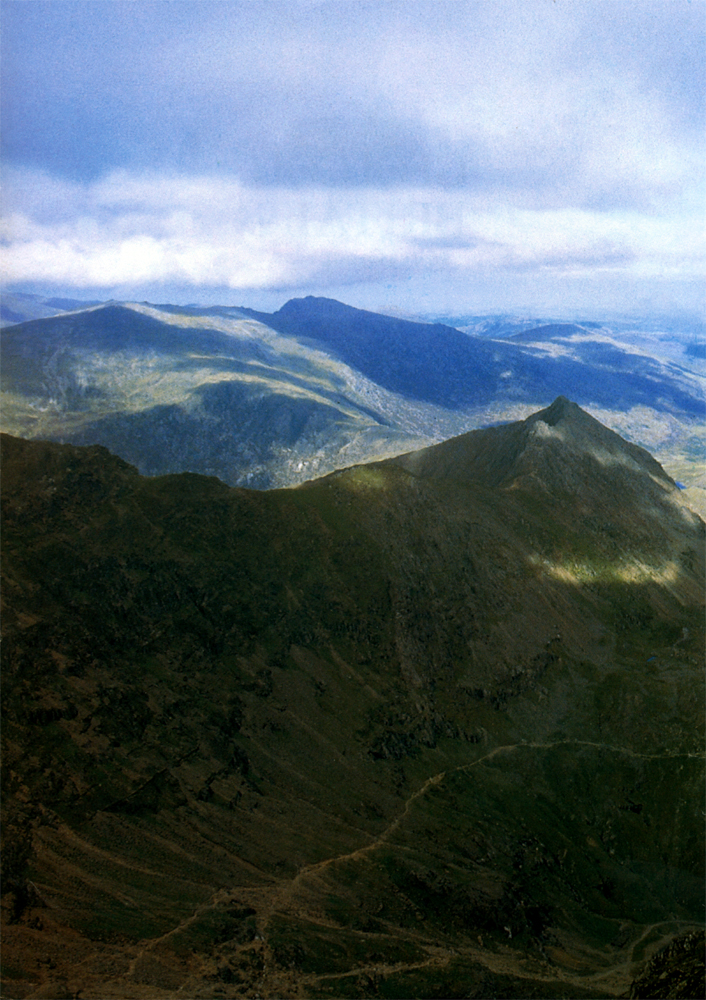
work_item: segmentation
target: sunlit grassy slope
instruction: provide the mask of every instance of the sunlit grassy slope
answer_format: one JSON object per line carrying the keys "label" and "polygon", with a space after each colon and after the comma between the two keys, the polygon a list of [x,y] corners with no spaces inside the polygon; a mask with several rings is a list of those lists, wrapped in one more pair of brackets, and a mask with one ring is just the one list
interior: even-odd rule
{"label": "sunlit grassy slope", "polygon": [[602,998],[619,995],[663,942],[703,923],[703,525],[649,454],[627,445],[565,399],[521,424],[473,433],[415,455],[333,474],[297,489],[255,493],[192,474],[146,479],[105,451],[6,439],[3,444],[5,838],[4,959],[10,995],[51,988],[87,997],[518,997]]}
{"label": "sunlit grassy slope", "polygon": [[3,332],[4,428],[21,436],[105,443],[149,474],[189,469],[255,485],[300,481],[340,464],[352,464],[364,457],[389,454],[456,429],[459,424],[437,407],[415,407],[393,397],[341,363],[248,319],[169,313],[143,306],[111,306],[11,328]]}
{"label": "sunlit grassy slope", "polygon": [[186,471],[215,475],[231,484],[264,487],[292,485],[353,464],[393,455],[490,423],[521,418],[561,393],[569,393],[623,434],[672,460],[687,486],[697,485],[702,404],[698,374],[606,342],[604,335],[584,330],[582,336],[523,344],[482,340],[443,326],[407,322],[356,310],[328,300],[295,300],[272,316],[230,308],[210,309],[114,303],[9,327],[2,331],[2,427],[20,437],[105,445],[149,475]]}

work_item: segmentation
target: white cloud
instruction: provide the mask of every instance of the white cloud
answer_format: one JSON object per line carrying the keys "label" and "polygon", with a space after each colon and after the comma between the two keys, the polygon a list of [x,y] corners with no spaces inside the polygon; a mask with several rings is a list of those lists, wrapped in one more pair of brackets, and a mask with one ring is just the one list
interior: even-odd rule
{"label": "white cloud", "polygon": [[128,286],[162,282],[196,287],[257,288],[300,288],[314,281],[335,284],[361,272],[391,268],[410,277],[434,270],[469,278],[480,272],[567,273],[593,275],[612,270],[659,279],[664,273],[689,278],[702,273],[704,236],[700,218],[692,214],[666,215],[567,208],[514,208],[499,196],[485,197],[462,190],[418,187],[340,189],[245,186],[237,180],[209,177],[165,177],[118,172],[91,184],[66,184],[41,175],[15,174],[8,180],[10,208],[13,190],[21,190],[22,211],[15,209],[6,218],[3,264],[7,280],[13,283],[46,282],[79,288]]}
{"label": "white cloud", "polygon": [[[597,303],[613,289],[640,286],[640,300],[678,302],[687,284],[693,302],[703,270],[703,17],[693,4],[655,0],[446,0],[323,2],[136,4],[133,19],[125,19],[116,4],[11,4],[5,32],[4,150],[17,169],[5,171],[5,274],[13,284],[99,290],[121,298],[159,284],[201,299],[208,289],[277,289],[346,295],[353,284],[402,308],[416,295],[436,310],[435,291],[444,280],[454,301],[478,301],[491,287],[549,302],[588,287]],[[667,279],[675,294],[661,295]]]}

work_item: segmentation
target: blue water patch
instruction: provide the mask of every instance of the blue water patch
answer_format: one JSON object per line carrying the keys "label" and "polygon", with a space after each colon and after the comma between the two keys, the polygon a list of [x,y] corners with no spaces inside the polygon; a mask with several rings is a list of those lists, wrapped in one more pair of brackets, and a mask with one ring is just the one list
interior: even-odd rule
{"label": "blue water patch", "polygon": [[687,489],[687,486],[679,481],[675,481],[675,485],[681,490],[683,490]]}

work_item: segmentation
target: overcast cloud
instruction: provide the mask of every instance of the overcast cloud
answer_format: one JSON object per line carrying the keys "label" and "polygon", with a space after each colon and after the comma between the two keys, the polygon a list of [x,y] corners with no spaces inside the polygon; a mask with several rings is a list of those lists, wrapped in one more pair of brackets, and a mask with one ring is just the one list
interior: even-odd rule
{"label": "overcast cloud", "polygon": [[333,294],[353,304],[410,309],[492,309],[696,310],[704,297],[704,53],[706,6],[702,1],[544,0],[469,2],[204,2],[20,2],[2,2],[2,151],[4,166],[4,265],[11,287],[96,296],[235,302],[272,308],[294,294]]}

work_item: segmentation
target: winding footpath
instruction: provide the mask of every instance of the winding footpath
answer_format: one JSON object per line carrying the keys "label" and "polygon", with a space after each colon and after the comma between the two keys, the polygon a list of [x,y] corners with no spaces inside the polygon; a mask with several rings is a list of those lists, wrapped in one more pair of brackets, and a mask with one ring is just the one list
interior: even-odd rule
{"label": "winding footpath", "polygon": [[355,860],[377,849],[388,841],[404,821],[413,803],[424,796],[432,788],[441,784],[448,775],[467,771],[501,754],[520,750],[543,749],[551,749],[562,746],[590,747],[641,759],[675,759],[679,757],[705,759],[706,754],[683,752],[669,752],[658,754],[648,754],[636,752],[628,748],[618,747],[608,744],[570,739],[551,742],[524,742],[496,747],[481,757],[466,764],[459,765],[447,771],[442,771],[428,778],[406,801],[402,812],[373,842],[349,853],[333,857],[303,868],[289,884],[293,890],[303,880],[340,861]]}
{"label": "winding footpath", "polygon": [[[577,739],[565,739],[548,742],[526,742],[497,746],[474,760],[437,773],[426,779],[421,786],[408,797],[400,814],[371,842],[351,851],[302,867],[295,877],[248,889],[219,890],[211,899],[173,929],[146,943],[132,960],[128,975],[133,974],[141,958],[199,919],[210,910],[216,909],[237,896],[240,901],[248,900],[257,912],[258,940],[264,949],[265,964],[257,987],[263,995],[275,995],[283,976],[272,968],[268,944],[268,932],[271,918],[293,908],[297,892],[307,881],[316,881],[327,869],[339,863],[360,860],[385,845],[405,821],[415,803],[453,774],[466,772],[501,755],[523,751],[550,750],[559,747],[591,748],[639,759],[651,760],[687,758],[704,759],[704,753],[667,751],[660,753],[645,753],[609,744]],[[423,963],[358,967],[348,973],[338,973],[335,978],[368,974],[382,975],[436,965],[445,966],[457,952],[431,947],[435,954]],[[608,981],[618,976],[624,981],[633,962],[636,948],[659,925],[655,924],[643,929],[640,937],[629,945],[629,951],[624,962],[582,980],[609,987]],[[510,957],[495,956],[480,949],[476,955],[474,948],[472,957],[499,972],[510,972]],[[332,977],[311,975],[297,977],[302,985]],[[188,981],[174,995],[187,995],[194,984]],[[672,926],[685,922],[669,921]],[[312,920],[324,926],[326,922]]]}

